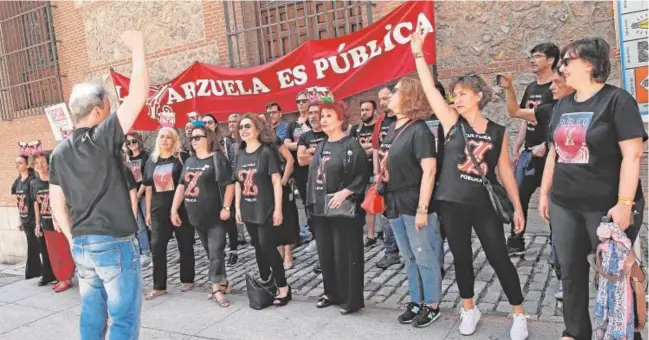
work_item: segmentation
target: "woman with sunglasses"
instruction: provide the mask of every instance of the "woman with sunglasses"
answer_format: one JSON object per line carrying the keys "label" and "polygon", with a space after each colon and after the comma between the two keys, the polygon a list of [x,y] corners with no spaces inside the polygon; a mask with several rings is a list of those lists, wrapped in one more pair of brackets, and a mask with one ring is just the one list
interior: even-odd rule
{"label": "woman with sunglasses", "polygon": [[151,262],[150,232],[145,223],[146,202],[144,197],[145,189],[142,183],[145,166],[149,156],[148,152],[144,150],[144,146],[142,138],[140,134],[131,130],[126,136],[126,164],[132,173],[137,185],[137,191],[136,196],[138,203],[138,208],[136,217],[138,225],[138,239],[140,246],[141,256],[141,262],[143,267],[148,266]]}
{"label": "woman with sunglasses", "polygon": [[172,127],[163,127],[159,130],[156,140],[156,144],[147,164],[143,182],[146,187],[146,223],[150,227],[152,234],[153,276],[153,290],[144,298],[150,300],[166,293],[167,279],[167,248],[170,238],[175,235],[179,253],[181,292],[190,291],[194,285],[195,270],[194,251],[194,228],[187,222],[188,218],[183,204],[178,209],[182,224],[177,227],[173,225],[170,216],[175,190],[178,186],[183,168],[183,161],[181,157],[182,148],[178,134]]}
{"label": "woman with sunglasses", "polygon": [[291,289],[287,282],[281,256],[277,248],[277,227],[283,223],[282,204],[282,181],[280,173],[280,162],[276,151],[273,146],[276,134],[258,116],[251,114],[244,114],[240,119],[238,125],[237,138],[240,142],[240,148],[236,158],[235,172],[233,177],[236,181],[236,219],[238,223],[245,223],[246,227],[251,238],[251,243],[255,249],[255,255],[261,279],[267,281],[271,279],[271,273],[278,288],[278,293],[275,298],[273,304],[277,306],[285,306],[292,298]]}
{"label": "woman with sunglasses", "polygon": [[[509,198],[514,206],[513,223],[517,232],[523,231],[524,219],[515,179],[509,157],[509,151],[505,128],[486,118],[482,111],[492,98],[491,89],[482,78],[473,73],[458,78],[449,87],[453,91],[454,103],[451,107],[436,88],[422,50],[423,43],[428,30],[417,27],[411,38],[411,47],[420,80],[429,103],[442,125],[445,137],[444,160],[435,198],[439,201],[439,212],[444,222],[443,226],[453,255],[457,282],[462,300],[461,321],[458,329],[463,336],[473,334],[481,315],[473,300],[474,294],[474,273],[470,231],[475,230],[489,262],[494,269],[514,312],[510,336],[512,340],[522,340],[528,338],[528,332],[519,277],[508,255],[502,222],[492,205],[486,189],[482,182],[482,173],[495,185],[501,179]],[[473,162],[474,157],[479,164]]]}
{"label": "woman with sunglasses", "polygon": [[[34,203],[31,197],[31,182],[35,177],[33,168],[29,167],[28,161],[29,157],[20,155],[16,158],[15,162],[18,175],[13,184],[11,190],[11,194],[16,196],[17,202],[17,206],[20,217],[20,224],[17,228],[25,233],[27,240],[27,261],[25,269],[25,278],[30,279],[43,275],[37,284],[42,287],[53,281],[54,277],[49,262],[45,240],[40,233],[40,226],[37,231],[35,220],[35,210]],[[40,253],[42,253],[45,261],[41,262]]]}
{"label": "woman with sunglasses", "polygon": [[[358,141],[344,132],[348,126],[348,115],[343,105],[335,103],[329,98],[325,97],[324,102],[320,104],[320,125],[327,138],[318,144],[309,168],[307,187],[307,195],[305,205],[312,207],[314,229],[316,234],[318,255],[322,272],[324,288],[324,295],[319,298],[316,304],[316,308],[324,308],[333,305],[340,305],[340,314],[345,315],[356,312],[364,307],[364,257],[363,228],[365,216],[361,207],[365,188],[369,180],[368,161],[364,150]],[[336,215],[331,213],[342,207],[355,206],[354,214]]]}
{"label": "woman with sunglasses", "polygon": [[73,285],[71,280],[75,270],[75,265],[72,257],[69,243],[66,236],[62,232],[57,223],[53,220],[49,202],[49,153],[42,152],[33,156],[34,162],[34,168],[39,177],[32,179],[30,186],[31,194],[31,199],[34,203],[34,207],[37,230],[37,234],[43,235],[47,248],[47,253],[43,253],[44,268],[50,265],[54,275],[59,282],[51,288],[57,293],[62,292],[68,289]]}
{"label": "woman with sunglasses", "polygon": [[603,216],[610,216],[615,224],[634,242],[643,219],[644,199],[639,179],[640,165],[643,149],[643,142],[647,137],[637,103],[631,95],[622,89],[605,84],[612,68],[609,58],[610,48],[607,42],[600,38],[583,38],[575,41],[563,49],[561,70],[565,75],[566,84],[575,89],[575,93],[562,98],[554,108],[548,135],[550,147],[542,181],[539,208],[541,216],[552,223],[563,283],[564,339],[591,339],[592,329],[589,311],[589,265],[586,258],[598,245],[597,229]]}
{"label": "woman with sunglasses", "polygon": [[396,115],[396,122],[392,124],[379,148],[379,180],[385,188],[386,215],[389,219],[399,250],[405,261],[411,300],[403,314],[398,317],[398,321],[403,324],[410,324],[419,328],[428,326],[440,317],[439,304],[441,300],[441,269],[440,260],[443,256],[441,237],[436,215],[433,211],[432,196],[435,180],[437,151],[434,137],[424,119],[430,116],[430,108],[420,82],[413,78],[406,78],[400,80],[394,88],[388,107]]}
{"label": "woman with sunglasses", "polygon": [[183,202],[190,222],[194,227],[209,258],[209,279],[212,284],[212,291],[210,296],[222,307],[228,307],[230,303],[225,294],[230,292],[231,287],[226,275],[225,256],[225,222],[230,216],[230,209],[234,193],[234,188],[231,178],[231,168],[221,149],[218,137],[199,121],[195,121],[191,139],[191,147],[193,155],[185,161],[183,169],[171,208],[171,221],[175,227],[182,227],[181,208]]}

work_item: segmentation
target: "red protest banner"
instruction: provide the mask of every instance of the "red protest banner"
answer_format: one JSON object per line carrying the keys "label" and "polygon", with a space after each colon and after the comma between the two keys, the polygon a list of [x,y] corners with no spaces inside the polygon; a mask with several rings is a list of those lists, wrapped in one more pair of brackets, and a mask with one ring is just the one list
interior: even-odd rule
{"label": "red protest banner", "polygon": [[[380,85],[415,71],[415,65],[409,46],[410,36],[418,24],[432,32],[425,43],[425,58],[428,64],[435,64],[434,5],[433,1],[410,1],[403,4],[375,23],[359,31],[334,39],[308,41],[283,57],[266,64],[247,68],[226,68],[196,62],[176,78],[164,84],[151,86],[149,98],[143,111],[136,121],[133,128],[137,130],[156,130],[161,121],[175,121],[176,127],[182,127],[187,121],[187,113],[194,111],[201,113],[211,112],[219,121],[224,121],[231,112],[263,112],[267,103],[271,101],[279,103],[286,112],[296,111],[295,94],[315,86],[328,87],[337,98],[345,98]],[[120,102],[128,95],[129,77],[110,71]]]}

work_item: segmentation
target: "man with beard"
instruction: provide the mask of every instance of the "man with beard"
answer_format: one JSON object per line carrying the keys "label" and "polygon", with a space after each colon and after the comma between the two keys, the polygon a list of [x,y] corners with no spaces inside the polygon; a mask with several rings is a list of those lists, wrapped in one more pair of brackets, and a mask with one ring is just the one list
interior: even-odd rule
{"label": "man with beard", "polygon": [[[308,168],[310,165],[318,144],[326,138],[326,134],[322,130],[320,123],[320,118],[319,105],[316,103],[311,103],[308,107],[308,121],[312,129],[301,135],[298,143],[297,156],[298,165]],[[312,239],[305,249],[308,252],[315,252],[317,249],[316,240]],[[305,211],[307,216],[307,226],[312,226],[311,221],[311,213],[310,208],[305,207]],[[314,272],[319,273],[321,272],[319,262],[314,268]],[[315,238],[315,232],[311,229],[311,233]]]}
{"label": "man with beard", "polygon": [[[379,172],[378,164],[380,160],[378,150],[380,144],[386,135],[389,128],[396,120],[395,113],[390,110],[388,106],[392,93],[393,86],[385,86],[378,92],[379,100],[379,106],[384,114],[376,121],[372,138],[373,158],[373,171],[376,180]],[[389,221],[381,215],[378,216],[381,218],[385,236],[384,243],[384,247],[385,253],[383,258],[377,262],[376,267],[385,269],[394,264],[400,264],[399,250]]]}
{"label": "man with beard", "polygon": [[[537,125],[531,122],[522,121],[518,136],[513,149],[514,155],[513,159],[516,165],[515,174],[519,190],[519,194],[526,223],[522,232],[516,234],[512,223],[511,234],[507,241],[508,250],[510,255],[521,255],[525,253],[524,235],[527,224],[528,207],[532,195],[540,185],[545,164],[546,146],[545,142],[546,136],[547,124]],[[521,109],[535,109],[542,105],[555,103],[550,87],[554,69],[559,62],[560,52],[557,45],[550,43],[542,43],[532,48],[530,52],[530,61],[533,72],[537,75],[537,80],[529,84],[526,89],[520,104],[516,102],[516,95],[509,75],[502,75],[501,86],[506,89],[507,108],[511,117],[517,117],[515,113]]]}
{"label": "man with beard", "polygon": [[[369,171],[372,171],[369,175],[370,183],[373,183],[373,163],[374,148],[372,146],[372,137],[374,133],[374,127],[378,118],[376,110],[377,108],[376,102],[372,100],[366,100],[361,102],[360,118],[363,121],[357,125],[352,126],[350,130],[350,136],[357,139],[367,154],[369,163],[370,164]],[[377,237],[375,233],[375,215],[366,213],[367,237],[364,245],[366,248],[373,247],[377,242]],[[381,236],[379,232],[379,239]]]}

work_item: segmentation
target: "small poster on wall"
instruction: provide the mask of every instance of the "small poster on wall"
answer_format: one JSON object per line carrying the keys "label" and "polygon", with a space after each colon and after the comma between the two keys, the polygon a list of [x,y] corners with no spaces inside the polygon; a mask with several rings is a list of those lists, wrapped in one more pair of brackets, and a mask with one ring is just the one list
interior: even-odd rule
{"label": "small poster on wall", "polygon": [[45,112],[53,132],[56,140],[60,141],[71,135],[74,129],[72,121],[66,105],[65,103],[60,103],[46,108],[45,107]]}

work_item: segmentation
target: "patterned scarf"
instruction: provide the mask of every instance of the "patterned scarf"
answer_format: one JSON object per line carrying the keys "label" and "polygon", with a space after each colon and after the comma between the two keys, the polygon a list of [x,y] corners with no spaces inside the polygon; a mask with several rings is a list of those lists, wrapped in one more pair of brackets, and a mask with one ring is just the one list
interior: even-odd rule
{"label": "patterned scarf", "polygon": [[[634,336],[634,306],[633,293],[630,283],[629,273],[630,269],[628,257],[633,255],[631,242],[620,228],[613,223],[602,222],[596,231],[601,242],[598,248],[597,255],[601,261],[601,269],[606,276],[600,274],[600,278],[594,311],[594,316],[596,328],[592,339],[609,340],[631,340]],[[617,281],[615,277],[622,278]]]}

